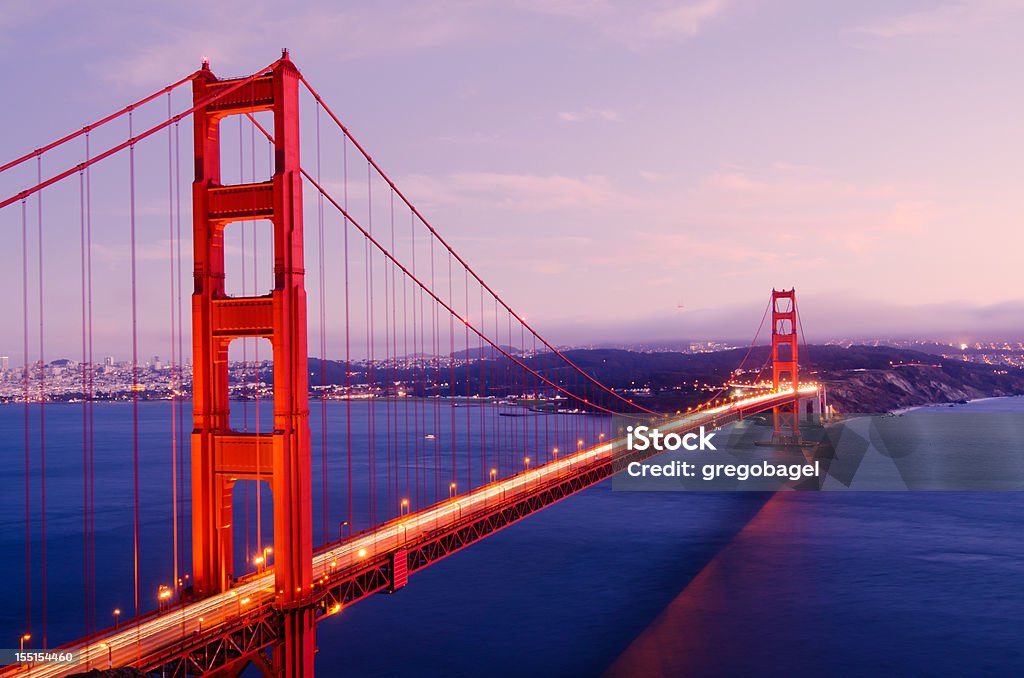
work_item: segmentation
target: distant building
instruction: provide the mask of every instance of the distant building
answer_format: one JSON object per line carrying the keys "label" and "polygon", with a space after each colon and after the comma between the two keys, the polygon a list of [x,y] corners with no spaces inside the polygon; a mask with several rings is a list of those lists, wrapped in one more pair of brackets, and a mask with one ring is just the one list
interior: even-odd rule
{"label": "distant building", "polygon": [[0,372],[7,372],[9,369],[9,356],[0,356]]}
{"label": "distant building", "polygon": [[114,360],[113,356],[106,356],[104,359],[104,365],[110,367],[114,366]]}

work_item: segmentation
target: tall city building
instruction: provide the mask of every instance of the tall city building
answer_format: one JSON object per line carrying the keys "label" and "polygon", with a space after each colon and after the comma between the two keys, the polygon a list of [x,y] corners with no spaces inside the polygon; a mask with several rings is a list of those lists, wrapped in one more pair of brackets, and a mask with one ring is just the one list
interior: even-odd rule
{"label": "tall city building", "polygon": [[9,356],[0,356],[0,372],[7,372],[9,369]]}

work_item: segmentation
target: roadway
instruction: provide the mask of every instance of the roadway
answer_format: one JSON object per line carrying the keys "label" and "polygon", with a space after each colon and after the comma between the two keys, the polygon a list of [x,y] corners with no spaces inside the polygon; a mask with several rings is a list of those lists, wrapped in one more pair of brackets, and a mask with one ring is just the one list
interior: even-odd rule
{"label": "roadway", "polygon": [[[81,656],[77,665],[48,664],[29,667],[8,666],[0,675],[28,675],[40,678],[60,677],[94,668],[129,666],[148,656],[175,645],[194,634],[212,634],[227,624],[234,624],[274,603],[275,589],[273,567],[263,573],[245,577],[230,590],[195,602],[173,606],[162,613],[155,613],[122,623],[118,629],[108,629],[88,639],[63,646],[58,649],[78,651]],[[376,530],[326,548],[313,556],[313,579],[333,578],[362,569],[375,560],[461,522],[475,514],[487,512],[522,495],[527,495],[580,469],[587,468],[625,450],[625,438],[617,438],[492,483],[384,524]],[[725,423],[724,418],[761,411],[792,396],[792,390],[781,392],[769,392],[673,417],[658,426],[664,432],[682,432],[713,423]],[[816,385],[800,387],[800,393],[808,396],[816,392]]]}

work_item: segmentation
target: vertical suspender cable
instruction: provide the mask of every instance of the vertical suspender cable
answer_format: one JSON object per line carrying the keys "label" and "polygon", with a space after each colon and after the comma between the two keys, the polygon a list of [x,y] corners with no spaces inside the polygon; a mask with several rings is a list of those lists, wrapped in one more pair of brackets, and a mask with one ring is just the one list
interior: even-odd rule
{"label": "vertical suspender cable", "polygon": [[[322,520],[322,538],[325,543],[328,541],[329,525],[328,472],[327,453],[328,440],[326,390],[326,319],[325,246],[324,213],[323,196],[318,193],[317,208],[318,230],[319,298],[320,352],[320,364],[321,454]],[[317,102],[316,109],[316,160],[317,182],[321,182],[321,146],[320,123],[320,106]]]}
{"label": "vertical suspender cable", "polygon": [[[417,342],[418,336],[422,337],[422,333],[417,331],[417,299],[419,295],[414,287],[412,299],[412,331],[413,341],[412,376],[413,387],[407,390],[408,394],[414,398],[412,402],[414,425],[413,457],[414,455],[413,477],[414,497],[409,500],[414,502],[417,509],[421,507],[420,486],[420,440],[422,436],[420,428],[420,419],[419,415],[422,409],[422,395],[419,391],[422,387],[422,353]],[[416,276],[416,248],[414,215],[410,212],[410,241],[412,274]]]}
{"label": "vertical suspender cable", "polygon": [[[384,344],[385,350],[384,375],[384,386],[382,390],[385,403],[385,438],[386,452],[385,485],[386,508],[384,514],[384,521],[389,518],[395,505],[392,493],[393,441],[392,430],[392,400],[389,394],[393,379],[392,375],[391,350],[391,329],[390,314],[393,307],[391,296],[393,292],[388,274],[390,267],[386,257],[383,261],[384,299]],[[392,201],[391,220],[393,224],[393,203]]]}
{"label": "vertical suspender cable", "polygon": [[351,304],[350,289],[349,224],[347,215],[349,206],[348,199],[348,185],[347,138],[343,138],[343,198],[346,212],[343,227],[344,281],[345,291],[345,340],[346,404],[346,497],[347,505],[346,509],[348,528],[351,535],[354,520],[353,511],[352,483],[353,479],[352,470],[351,389],[351,345],[350,314]]}
{"label": "vertical suspender cable", "polygon": [[[88,469],[87,473],[89,502],[88,523],[88,560],[90,607],[92,612],[91,629],[96,627],[95,578],[95,454],[94,389],[94,379],[95,371],[93,349],[93,316],[92,271],[91,206],[91,166],[86,166],[85,172],[86,245],[87,315],[87,331],[88,335],[87,360],[89,365],[88,388]],[[86,160],[90,155],[90,135],[86,134],[85,138]]]}
{"label": "vertical suspender cable", "polygon": [[[454,313],[449,313],[449,361],[450,382],[448,390],[450,415],[451,459],[451,482],[458,484],[457,471],[457,432],[455,407],[456,387],[455,360],[455,318]],[[449,251],[448,262],[448,302],[454,309],[452,258]],[[459,488],[456,484],[456,493]]]}
{"label": "vertical suspender cable", "polygon": [[23,313],[23,406],[24,456],[25,533],[25,585],[26,607],[26,630],[30,632],[32,625],[32,613],[31,540],[31,511],[30,418],[30,404],[29,383],[30,377],[28,313],[28,262],[27,205],[24,198],[21,202],[22,230],[22,291]]}
{"label": "vertical suspender cable", "polygon": [[[471,396],[471,358],[470,354],[469,317],[470,313],[469,304],[469,295],[468,272],[464,267],[464,286],[465,308],[463,322],[465,348],[464,377],[466,384],[466,390],[467,404]],[[466,420],[467,490],[473,490],[472,465],[472,418],[470,409],[465,411]]]}
{"label": "vertical suspender cable", "polygon": [[[47,641],[47,583],[47,542],[46,519],[46,456],[45,433],[45,403],[46,399],[44,341],[44,285],[43,203],[41,189],[37,196],[38,281],[39,317],[39,432],[40,454],[40,483],[41,489],[40,500],[41,580],[42,624],[42,645],[44,649],[48,646]],[[41,169],[42,155],[37,157],[38,182],[42,182],[42,173]]]}
{"label": "vertical suspender cable", "polygon": [[[440,381],[440,366],[438,324],[438,307],[436,301],[432,305],[431,331],[432,335],[432,356],[435,367],[432,371],[433,383],[433,433],[435,437],[432,441],[433,455],[433,464],[435,476],[435,489],[434,498],[436,502],[442,498],[440,483],[441,468],[439,454],[440,416],[439,409]],[[430,242],[431,270],[431,277],[430,290],[436,289],[436,274],[434,244],[433,238]]]}
{"label": "vertical suspender cable", "polygon": [[[497,352],[492,351],[494,358],[491,371],[492,387],[495,397],[495,410],[496,414],[495,425],[495,431],[496,443],[494,453],[494,465],[498,472],[497,476],[503,476],[501,453],[503,437],[502,424],[500,413],[500,402],[504,399],[500,389],[501,375],[499,362],[504,360]],[[499,323],[498,303],[495,298],[494,311],[494,334],[495,338],[499,337],[498,329]]]}
{"label": "vertical suspender cable", "polygon": [[86,635],[90,635],[91,631],[89,552],[89,507],[88,442],[88,372],[86,284],[86,249],[85,184],[84,170],[79,172],[80,220],[81,336],[82,422],[82,434],[83,544],[82,566],[83,570],[83,605],[82,610],[85,622],[84,626]]}
{"label": "vertical suspender cable", "polygon": [[[257,338],[254,342],[254,368],[253,373],[255,384],[253,400],[254,400],[254,426],[257,437],[263,435],[261,424],[260,399],[261,379],[260,342]],[[261,465],[257,463],[256,470],[256,550],[261,551],[265,548],[262,533],[262,516],[263,510]],[[252,224],[252,256],[253,288],[254,294],[258,294],[259,290],[258,249],[258,233],[255,220]],[[271,164],[271,171],[273,174],[274,168]],[[243,261],[243,266],[247,263]]]}
{"label": "vertical suspender cable", "polygon": [[[242,430],[248,433],[248,349],[249,337],[241,338],[242,350]],[[243,513],[243,525],[247,568],[249,563],[249,556],[252,552],[250,541],[250,482],[244,482],[243,499],[244,508]],[[239,224],[241,250],[240,255],[241,264],[240,268],[241,296],[246,297],[248,293],[246,274],[247,265],[246,232],[245,223]],[[243,129],[243,117],[239,115],[239,182],[244,184]],[[251,150],[254,161],[255,155],[255,148],[254,143]],[[256,180],[253,172],[252,181]]]}
{"label": "vertical suspender cable", "polygon": [[[374,304],[372,267],[373,255],[368,241],[364,239],[366,290],[367,299],[366,306],[366,331],[368,356],[367,367],[368,396],[367,400],[369,407],[368,425],[369,439],[369,476],[370,492],[369,497],[370,527],[376,527],[376,459],[377,455],[376,442],[374,384]],[[372,190],[370,167],[368,163],[367,168],[367,187],[368,227],[373,233]]]}
{"label": "vertical suspender cable", "polygon": [[[133,142],[129,147],[129,177],[131,276],[131,322],[132,344],[132,431],[134,508],[133,521],[134,604],[136,618],[140,612],[139,573],[139,447],[138,397],[138,356],[137,333],[137,283],[136,250],[135,195],[135,146]],[[129,112],[129,137],[133,137],[132,124],[132,113]]]}
{"label": "vertical suspender cable", "polygon": [[[181,192],[180,131],[179,122],[174,123],[175,144],[175,175],[177,179],[175,198],[176,215],[175,222],[176,237],[177,285],[177,341],[179,361],[177,368],[179,389],[184,390],[183,316],[182,287],[183,274],[182,267]],[[178,466],[178,490],[179,524],[184,525],[184,512],[185,508],[184,495],[184,397],[178,397],[175,402],[177,410],[178,440],[177,456],[179,461]],[[184,560],[184,539],[179,541],[179,551],[175,554],[181,564]]]}
{"label": "vertical suspender cable", "polygon": [[[386,260],[386,272],[390,268],[391,276],[391,371],[392,377],[389,381],[388,388],[393,388],[398,364],[397,327],[397,299],[396,270],[394,264]],[[391,410],[393,429],[391,433],[394,465],[393,472],[394,485],[393,502],[390,510],[397,510],[400,515],[399,497],[400,493],[399,484],[398,401],[394,398],[389,398],[388,402]],[[391,251],[393,255],[396,251],[395,234],[394,197],[393,188],[390,192],[390,207]]]}
{"label": "vertical suspender cable", "polygon": [[[484,343],[482,337],[478,337],[478,357],[479,379],[477,392],[482,398],[479,410],[480,425],[481,473],[485,481],[490,478],[487,468],[487,423],[486,418],[487,390],[485,386],[485,378]],[[483,289],[477,286],[479,291],[480,313],[480,325],[482,329],[485,325]]]}
{"label": "vertical suspender cable", "polygon": [[403,402],[404,428],[405,470],[405,483],[404,496],[411,504],[412,500],[410,488],[410,444],[409,440],[410,430],[409,417],[410,403],[408,399],[410,395],[409,382],[415,375],[414,367],[410,367],[410,357],[408,339],[408,319],[409,315],[408,296],[408,282],[407,277],[403,275],[403,352],[404,358],[401,364],[404,369],[404,381],[406,398]]}
{"label": "vertical suspender cable", "polygon": [[[178,465],[177,412],[175,406],[177,355],[175,344],[176,320],[174,311],[175,279],[174,216],[173,130],[168,126],[167,144],[168,156],[168,237],[169,259],[169,298],[171,366],[170,370],[171,412],[171,486],[172,508],[172,535],[171,556],[173,573],[172,578],[172,587],[176,594],[180,596],[179,575],[178,542],[177,466]],[[168,92],[167,99],[168,118],[172,117],[171,96]]]}

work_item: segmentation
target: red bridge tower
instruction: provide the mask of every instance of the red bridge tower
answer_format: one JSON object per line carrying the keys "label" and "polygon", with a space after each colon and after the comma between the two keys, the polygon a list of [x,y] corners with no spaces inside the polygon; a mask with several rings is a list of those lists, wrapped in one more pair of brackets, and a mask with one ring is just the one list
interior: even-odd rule
{"label": "red bridge tower", "polygon": [[772,316],[772,332],[771,339],[773,386],[775,390],[793,388],[794,396],[793,401],[773,408],[774,420],[773,444],[800,444],[799,417],[799,398],[795,392],[799,385],[798,374],[798,365],[797,314],[794,288],[789,290],[772,290],[771,308]]}
{"label": "red bridge tower", "polygon": [[[196,596],[208,596],[228,589],[233,581],[232,492],[236,480],[265,480],[271,483],[273,499],[273,551],[278,604],[285,611],[283,647],[274,648],[273,669],[278,675],[308,676],[313,674],[314,624],[311,607],[292,604],[309,595],[312,581],[311,473],[307,383],[308,379],[299,136],[299,73],[286,54],[272,69],[194,113],[195,179],[193,186],[194,232],[193,358],[194,426],[192,437],[192,498],[193,578]],[[243,337],[266,337],[273,343],[273,433],[239,433],[229,427],[228,348],[231,341]],[[260,111],[273,112],[275,168],[270,181],[226,186],[221,184],[220,123],[224,117]],[[225,292],[224,228],[234,221],[269,219],[273,224],[274,287],[268,296],[228,297]],[[194,102],[199,105],[210,96],[238,84],[237,80],[218,80],[206,65],[192,83]]]}

